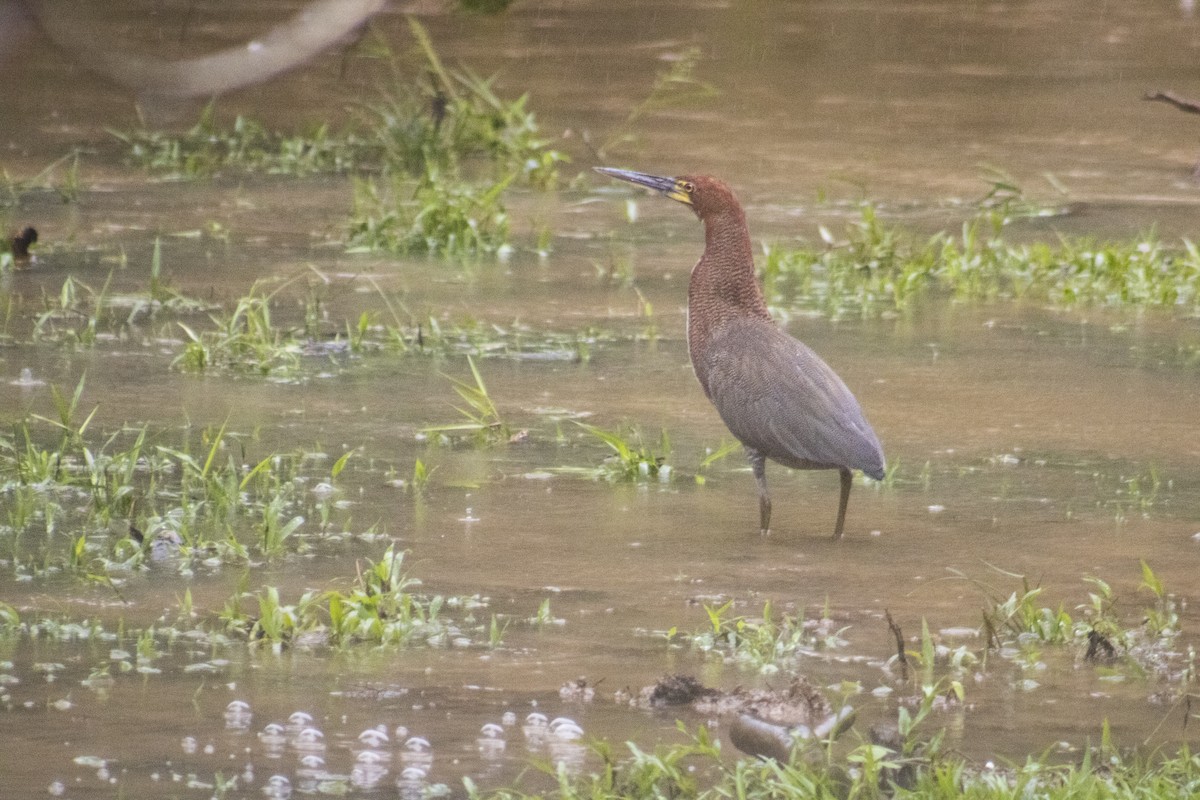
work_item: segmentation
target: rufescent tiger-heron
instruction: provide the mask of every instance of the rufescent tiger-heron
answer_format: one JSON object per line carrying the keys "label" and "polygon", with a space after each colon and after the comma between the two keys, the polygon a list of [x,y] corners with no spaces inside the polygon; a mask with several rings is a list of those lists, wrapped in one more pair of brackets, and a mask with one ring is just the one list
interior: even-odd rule
{"label": "rufescent tiger-heron", "polygon": [[597,172],[652,189],[691,208],[705,227],[705,250],[691,272],[688,290],[687,337],[691,361],[699,383],[731,432],[743,445],[757,483],[760,502],[760,528],[769,533],[772,507],[765,474],[766,459],[797,469],[838,469],[841,477],[841,496],[833,538],[842,537],[854,469],[860,470],[878,481],[884,477],[885,463],[881,446],[856,399],[837,374],[809,347],[781,330],[772,320],[755,274],[751,242],[743,209],[730,188],[720,180],[707,175],[668,177],[598,166]]}

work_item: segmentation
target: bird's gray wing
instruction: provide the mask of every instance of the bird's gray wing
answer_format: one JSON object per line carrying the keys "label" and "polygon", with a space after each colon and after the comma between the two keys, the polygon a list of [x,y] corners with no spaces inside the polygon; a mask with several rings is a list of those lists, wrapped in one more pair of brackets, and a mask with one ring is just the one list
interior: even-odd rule
{"label": "bird's gray wing", "polygon": [[739,441],[778,463],[799,468],[828,467],[850,467],[881,478],[884,463],[881,447],[859,404],[842,380],[814,351],[764,319],[743,319],[726,324],[710,341],[705,356],[710,396],[728,427]]}

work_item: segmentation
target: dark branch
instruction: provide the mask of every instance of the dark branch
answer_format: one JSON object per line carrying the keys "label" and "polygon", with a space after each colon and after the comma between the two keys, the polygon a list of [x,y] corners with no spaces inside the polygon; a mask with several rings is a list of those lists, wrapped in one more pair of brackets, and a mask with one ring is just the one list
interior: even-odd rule
{"label": "dark branch", "polygon": [[904,643],[903,635],[901,629],[892,617],[889,610],[885,609],[885,617],[889,627],[895,639],[897,656],[897,660],[900,666],[901,676],[901,680],[908,680],[909,668]]}
{"label": "dark branch", "polygon": [[1200,114],[1200,101],[1196,101],[1181,97],[1171,92],[1160,92],[1162,91],[1144,95],[1142,99],[1149,101],[1158,101],[1166,103],[1173,106],[1178,109],[1187,113]]}

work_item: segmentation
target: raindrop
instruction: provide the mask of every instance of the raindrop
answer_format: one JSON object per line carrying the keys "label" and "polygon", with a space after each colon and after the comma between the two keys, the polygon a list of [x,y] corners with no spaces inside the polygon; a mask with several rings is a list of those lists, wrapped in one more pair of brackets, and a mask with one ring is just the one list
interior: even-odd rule
{"label": "raindrop", "polygon": [[26,367],[21,369],[19,378],[10,382],[13,385],[21,387],[34,387],[44,385],[44,381],[34,378],[31,368]]}

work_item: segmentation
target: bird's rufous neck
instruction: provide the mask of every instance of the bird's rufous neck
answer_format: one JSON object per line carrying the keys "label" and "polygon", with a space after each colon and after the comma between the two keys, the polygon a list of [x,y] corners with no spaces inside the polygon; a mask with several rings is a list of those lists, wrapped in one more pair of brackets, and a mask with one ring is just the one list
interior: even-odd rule
{"label": "bird's rufous neck", "polygon": [[771,319],[755,274],[751,241],[742,210],[736,207],[704,220],[706,241],[704,254],[692,273],[689,289],[689,302],[701,300],[712,309],[711,313],[717,322],[728,313],[747,314]]}
{"label": "bird's rufous neck", "polygon": [[709,366],[705,358],[711,340],[725,324],[735,320],[755,317],[771,320],[755,274],[750,240],[743,214],[739,208],[705,219],[706,244],[704,253],[692,271],[689,283],[687,336],[691,360],[697,377],[706,394],[711,395],[708,379]]}

